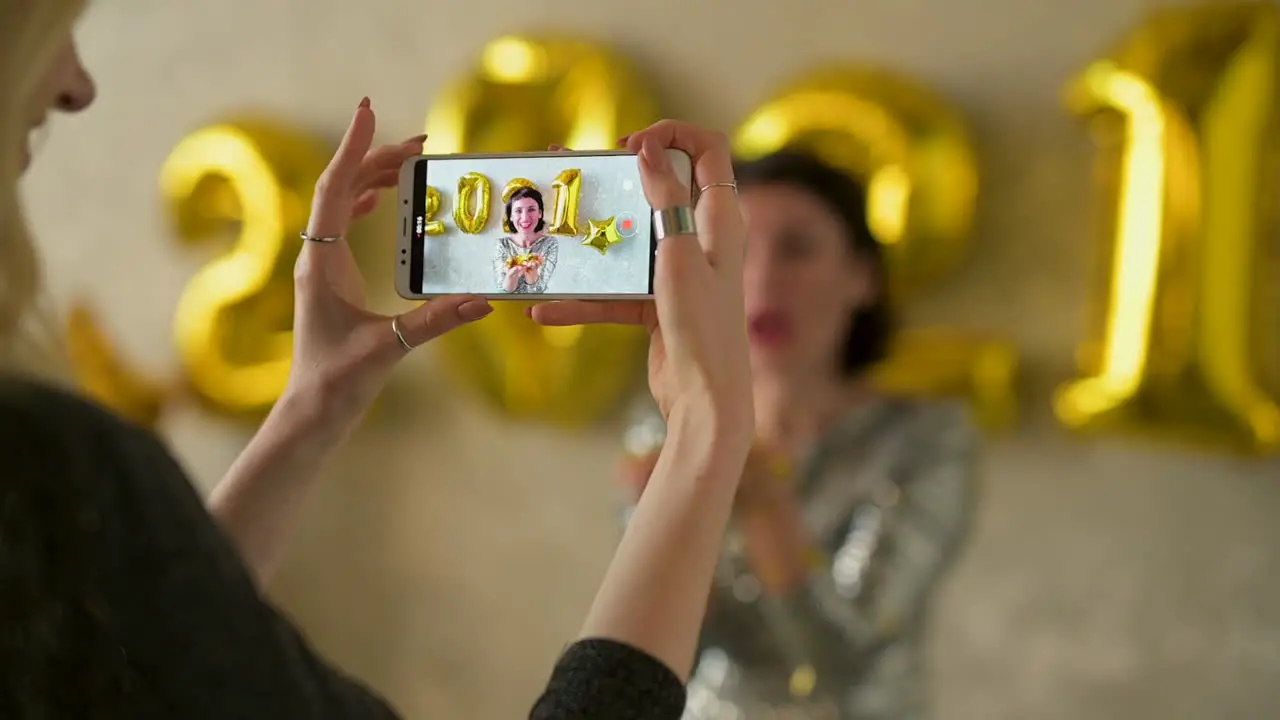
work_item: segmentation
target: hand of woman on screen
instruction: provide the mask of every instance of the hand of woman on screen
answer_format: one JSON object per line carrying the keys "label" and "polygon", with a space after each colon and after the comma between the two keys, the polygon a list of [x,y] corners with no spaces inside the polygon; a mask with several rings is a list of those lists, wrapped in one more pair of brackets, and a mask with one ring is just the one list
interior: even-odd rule
{"label": "hand of woman on screen", "polygon": [[[654,301],[563,301],[534,306],[530,315],[542,325],[620,324],[644,326],[650,334],[649,385],[663,415],[669,419],[675,411],[691,411],[698,417],[721,424],[746,424],[749,438],[753,414],[742,285],[745,229],[736,195],[731,188],[719,186],[703,194],[696,207],[697,234],[670,236],[660,241],[656,260]],[[732,183],[733,169],[726,137],[683,122],[664,120],[619,142],[629,151],[637,153],[644,192],[652,208],[663,209],[691,205],[690,189],[679,180],[665,151],[670,148],[685,151],[693,160],[695,184]]]}
{"label": "hand of woman on screen", "polygon": [[[363,278],[345,239],[329,242],[305,241],[295,267],[295,298],[294,353],[289,389],[315,395],[328,410],[347,416],[363,411],[378,393],[396,362],[408,352],[392,327],[392,318],[368,310]],[[310,238],[346,238],[351,222],[375,209],[380,191],[397,186],[400,167],[407,158],[421,153],[425,136],[417,136],[395,145],[374,146],[375,116],[366,97],[358,107],[337,152],[317,183],[307,234]],[[485,300],[472,294],[438,298],[396,318],[396,326],[407,345],[414,347],[470,321],[485,317],[492,309]]]}

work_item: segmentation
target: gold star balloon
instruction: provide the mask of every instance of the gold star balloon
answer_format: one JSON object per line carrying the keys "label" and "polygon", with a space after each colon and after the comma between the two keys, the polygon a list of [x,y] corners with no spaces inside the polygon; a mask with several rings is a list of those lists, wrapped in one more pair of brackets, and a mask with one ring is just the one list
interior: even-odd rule
{"label": "gold star balloon", "polygon": [[621,242],[622,238],[618,231],[615,217],[611,217],[601,221],[589,220],[586,238],[581,244],[594,249],[604,256],[609,248]]}

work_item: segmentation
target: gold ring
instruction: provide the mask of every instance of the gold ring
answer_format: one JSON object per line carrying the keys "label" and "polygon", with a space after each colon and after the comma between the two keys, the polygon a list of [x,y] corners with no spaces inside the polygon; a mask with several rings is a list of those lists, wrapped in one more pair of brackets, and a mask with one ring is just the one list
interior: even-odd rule
{"label": "gold ring", "polygon": [[405,351],[406,352],[412,352],[415,348],[404,337],[399,327],[398,321],[401,316],[397,315],[392,317],[391,328],[393,333]]}

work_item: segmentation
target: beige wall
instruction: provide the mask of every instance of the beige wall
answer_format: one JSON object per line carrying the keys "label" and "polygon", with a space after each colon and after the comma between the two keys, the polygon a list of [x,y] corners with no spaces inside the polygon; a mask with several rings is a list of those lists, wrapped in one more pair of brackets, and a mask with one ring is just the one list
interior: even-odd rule
{"label": "beige wall", "polygon": [[[29,196],[59,297],[86,294],[102,309],[121,345],[158,373],[172,368],[170,314],[183,285],[207,251],[178,247],[167,235],[154,189],[158,164],[183,134],[231,109],[258,108],[336,136],[361,94],[373,95],[388,139],[419,131],[428,101],[450,73],[467,65],[483,42],[502,32],[556,28],[614,44],[643,65],[672,115],[730,129],[774,85],[819,60],[863,57],[915,74],[952,96],[976,123],[985,189],[975,256],[963,273],[912,311],[921,319],[991,327],[1019,340],[1029,362],[1028,417],[1016,435],[991,443],[982,521],[940,607],[935,660],[942,717],[968,720],[1047,719],[1263,718],[1280,702],[1280,527],[1277,464],[1192,455],[1124,442],[1076,443],[1052,427],[1046,409],[1050,384],[1067,373],[1078,332],[1089,261],[1090,151],[1086,136],[1059,110],[1058,88],[1071,72],[1154,2],[1134,0],[954,0],[606,3],[571,0],[487,4],[320,0],[101,0],[83,27],[84,54],[99,76],[102,100],[90,115],[60,123],[33,173]],[[610,553],[614,520],[610,479],[617,429],[574,435],[508,424],[451,389],[424,352],[405,368],[408,415],[370,429],[345,449],[316,498],[276,594],[322,649],[387,693],[412,718],[514,717],[526,707],[559,647],[571,636]],[[185,409],[166,428],[187,465],[207,489],[245,441],[244,428]],[[501,452],[526,452],[532,467],[512,474]]]}

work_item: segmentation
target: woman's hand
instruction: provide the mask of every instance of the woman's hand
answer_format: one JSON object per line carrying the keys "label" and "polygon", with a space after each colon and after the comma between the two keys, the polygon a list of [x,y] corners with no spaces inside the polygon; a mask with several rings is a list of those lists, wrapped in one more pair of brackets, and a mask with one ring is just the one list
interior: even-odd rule
{"label": "woman's hand", "polygon": [[692,205],[691,189],[678,180],[666,154],[668,147],[683,150],[693,159],[696,182],[712,186],[696,205],[696,233],[660,238],[655,269],[655,301],[558,302],[539,305],[530,311],[535,320],[548,326],[605,323],[640,325],[650,332],[649,383],[670,431],[585,623],[583,636],[610,638],[647,652],[685,679],[689,677],[719,549],[755,426],[742,289],[745,231],[733,184],[732,166],[725,137],[682,123],[665,120],[621,142],[637,154],[642,183],[650,205],[658,211]]}
{"label": "woman's hand", "polygon": [[[728,187],[711,188],[695,207],[697,234],[671,236],[659,241],[655,273],[655,301],[564,301],[534,306],[530,316],[543,325],[618,324],[639,325],[647,329],[651,338],[648,362],[650,388],[664,417],[687,411],[750,439],[753,414],[742,289],[742,266],[745,247],[745,229],[735,193]],[[697,184],[733,182],[732,164],[726,137],[682,122],[665,120],[625,139],[619,144],[639,154],[639,168],[646,198],[655,210],[691,205],[691,190],[678,180],[665,150],[677,148],[691,155]]]}
{"label": "woman's hand", "polygon": [[[392,328],[392,318],[368,310],[363,279],[346,240],[330,242],[305,241],[295,268],[295,318],[294,353],[289,390],[316,398],[340,420],[353,419],[365,410],[384,385],[393,367],[407,352]],[[376,119],[367,99],[361,102],[337,152],[317,184],[307,235],[314,238],[346,238],[352,220],[373,210],[380,190],[397,185],[401,163],[422,151],[424,135],[397,144],[372,148]],[[469,294],[438,298],[398,317],[396,325],[407,343],[413,348],[461,325],[485,317],[492,309],[484,299]]]}

